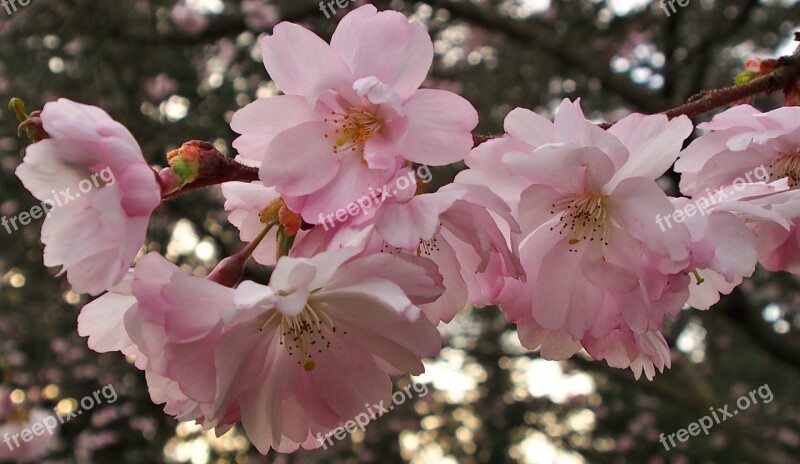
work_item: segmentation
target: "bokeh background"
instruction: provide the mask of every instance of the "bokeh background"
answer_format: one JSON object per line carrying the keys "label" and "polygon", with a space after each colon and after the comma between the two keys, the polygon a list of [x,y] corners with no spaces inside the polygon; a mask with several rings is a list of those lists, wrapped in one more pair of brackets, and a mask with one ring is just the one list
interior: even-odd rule
{"label": "bokeh background", "polygon": [[[579,356],[565,363],[548,362],[520,348],[514,330],[494,307],[466,311],[442,331],[447,342],[440,356],[427,362],[428,373],[412,381],[428,385],[429,394],[411,400],[328,450],[260,456],[237,430],[218,439],[189,424],[178,424],[149,401],[143,374],[119,353],[98,355],[76,334],[76,316],[87,298],[70,292],[65,280],[43,266],[39,221],[11,234],[0,228],[0,388],[10,389],[19,406],[70,409],[78,399],[112,383],[120,400],[98,406],[63,426],[57,448],[43,463],[531,463],[535,464],[630,463],[662,464],[715,463],[790,464],[800,462],[800,283],[794,275],[759,272],[709,312],[686,309],[666,330],[673,353],[673,368],[651,382]],[[427,26],[434,41],[437,58],[425,86],[455,90],[479,109],[482,133],[501,133],[503,117],[518,105],[549,115],[561,99],[581,97],[587,115],[612,121],[632,111],[657,112],[681,103],[701,90],[730,84],[746,58],[785,55],[795,49],[791,34],[800,27],[800,2],[792,0],[693,0],[667,17],[657,0],[440,0],[422,1],[372,1],[380,9],[398,9]],[[252,100],[278,94],[261,63],[258,40],[282,19],[299,22],[328,40],[342,14],[364,2],[353,2],[328,20],[316,2],[301,0],[33,0],[10,15],[0,7],[0,101],[21,96],[32,110],[59,96],[100,106],[132,130],[152,164],[164,164],[164,153],[190,139],[206,139],[228,154],[235,135],[228,126],[232,113]],[[236,230],[227,223],[217,188],[169,201],[153,218],[147,251],[160,251],[192,273],[203,276],[221,258],[240,248]],[[12,216],[35,205],[13,173],[24,146],[11,111],[0,109],[0,215]],[[774,396],[773,402],[754,406],[669,452],[659,443],[658,434],[673,432],[766,383]],[[757,104],[765,110],[781,104],[776,98],[759,97]],[[454,174],[452,169],[436,171],[438,182]],[[666,176],[663,186],[674,193],[674,176]]]}

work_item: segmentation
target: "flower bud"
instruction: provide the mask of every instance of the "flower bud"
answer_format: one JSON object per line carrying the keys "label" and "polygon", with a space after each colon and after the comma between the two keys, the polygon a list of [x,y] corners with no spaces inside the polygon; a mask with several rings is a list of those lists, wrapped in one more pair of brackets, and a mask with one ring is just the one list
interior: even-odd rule
{"label": "flower bud", "polygon": [[226,157],[215,148],[211,143],[194,140],[184,143],[180,148],[170,151],[167,155],[167,159],[170,167],[183,181],[183,185],[193,182],[198,179],[208,177],[213,175],[221,169],[227,162]]}

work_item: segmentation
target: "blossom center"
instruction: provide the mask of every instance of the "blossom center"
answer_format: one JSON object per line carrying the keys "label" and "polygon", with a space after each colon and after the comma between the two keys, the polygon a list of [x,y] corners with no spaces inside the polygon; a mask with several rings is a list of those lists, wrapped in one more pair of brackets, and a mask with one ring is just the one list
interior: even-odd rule
{"label": "blossom center", "polygon": [[[568,198],[552,204],[550,213],[555,214],[561,210],[559,224],[552,226],[550,230],[557,230],[559,234],[569,236],[569,245],[575,245],[583,241],[592,242],[596,240],[604,245],[608,245],[608,210],[604,203],[604,196],[585,195],[574,198]],[[569,251],[578,251],[574,248]]]}
{"label": "blossom center", "polygon": [[262,328],[271,324],[276,318],[280,318],[280,345],[284,345],[290,357],[298,354],[300,358],[297,363],[303,366],[304,370],[309,371],[315,369],[315,362],[312,358],[315,349],[317,354],[323,353],[323,349],[330,347],[330,339],[325,336],[326,332],[336,333],[336,326],[331,318],[317,305],[307,302],[303,310],[295,316],[285,316],[275,309]]}
{"label": "blossom center", "polygon": [[358,108],[352,107],[345,113],[338,113],[332,110],[330,118],[325,118],[324,122],[332,123],[337,126],[332,135],[327,133],[323,136],[333,140],[331,150],[334,155],[344,152],[363,152],[366,141],[372,136],[383,128],[383,124],[375,115],[363,108]]}
{"label": "blossom center", "polygon": [[793,152],[782,154],[768,166],[769,178],[769,182],[776,180],[787,178],[790,187],[793,188],[800,186],[800,147]]}

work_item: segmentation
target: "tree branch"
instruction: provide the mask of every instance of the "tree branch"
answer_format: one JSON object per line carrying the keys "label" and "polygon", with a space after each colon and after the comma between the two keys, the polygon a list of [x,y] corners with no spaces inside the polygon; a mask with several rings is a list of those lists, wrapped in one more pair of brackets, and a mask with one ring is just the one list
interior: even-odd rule
{"label": "tree branch", "polygon": [[800,55],[785,56],[778,60],[777,68],[771,73],[757,78],[746,84],[730,86],[725,88],[706,91],[696,98],[683,105],[664,112],[670,119],[681,115],[693,117],[732,103],[739,100],[762,93],[770,93],[780,90],[786,90],[789,86],[794,85],[800,75]]}
{"label": "tree branch", "polygon": [[[776,69],[768,74],[754,79],[746,84],[735,85],[719,89],[708,90],[689,99],[687,103],[662,112],[671,119],[683,115],[694,117],[746,98],[763,93],[772,93],[779,90],[786,91],[800,79],[800,55],[796,51],[793,55],[781,57],[777,62]],[[615,123],[601,123],[600,127],[607,129]]]}

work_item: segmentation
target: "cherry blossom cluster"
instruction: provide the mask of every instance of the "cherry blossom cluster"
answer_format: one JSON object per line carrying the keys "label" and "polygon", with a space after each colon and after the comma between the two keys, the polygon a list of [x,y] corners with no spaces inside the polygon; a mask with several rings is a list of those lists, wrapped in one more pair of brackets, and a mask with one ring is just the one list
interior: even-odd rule
{"label": "cherry blossom cluster", "polygon": [[[62,99],[47,104],[36,118],[39,130],[16,174],[40,201],[106,169],[117,180],[49,212],[42,229],[45,265],[61,267],[74,291],[98,296],[79,313],[78,330],[96,352],[120,352],[133,358],[146,377],[152,400],[180,420],[195,421],[221,435],[238,423],[260,452],[319,448],[319,439],[374,404],[391,402],[392,376],[423,373],[422,359],[437,355],[442,342],[436,324],[450,322],[464,307],[497,305],[517,327],[521,344],[548,359],[566,359],[582,349],[594,358],[650,378],[670,365],[670,351],[662,332],[665,321],[688,305],[705,310],[753,273],[758,261],[767,269],[800,273],[799,206],[795,188],[800,180],[800,108],[785,107],[765,114],[748,105],[735,106],[698,128],[706,132],[682,150],[695,128],[687,116],[631,114],[606,130],[586,118],[578,101],[563,101],[552,120],[518,107],[505,118],[505,134],[473,146],[478,114],[469,102],[449,91],[420,89],[433,61],[433,45],[425,28],[400,14],[365,5],[344,16],[329,44],[297,24],[281,23],[260,43],[266,70],[283,94],[257,100],[234,113],[236,161],[225,158],[208,143],[190,142],[168,154],[168,167],[154,172],[131,133],[101,109]],[[229,218],[245,245],[241,252],[222,260],[206,278],[192,275],[156,253],[141,254],[150,217],[162,202],[200,183],[220,184]],[[460,163],[467,164],[452,183],[428,193],[418,167]],[[664,229],[656,219],[670,217],[710,189],[725,193],[699,213]],[[670,198],[656,181],[672,167],[681,174],[681,198]],[[330,227],[324,219],[366,198],[370,205]],[[268,279],[241,280],[249,259],[271,268]],[[760,166],[767,175],[743,183],[735,181]]]}

